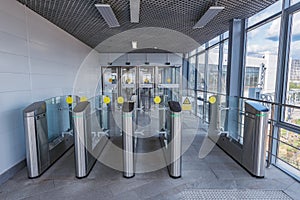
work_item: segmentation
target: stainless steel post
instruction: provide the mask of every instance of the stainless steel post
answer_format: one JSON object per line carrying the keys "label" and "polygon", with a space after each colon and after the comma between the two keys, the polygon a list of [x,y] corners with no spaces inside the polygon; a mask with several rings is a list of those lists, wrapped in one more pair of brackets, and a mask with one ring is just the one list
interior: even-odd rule
{"label": "stainless steel post", "polygon": [[76,177],[78,178],[82,178],[87,176],[93,165],[95,161],[95,158],[90,154],[88,150],[89,146],[91,146],[91,138],[89,138],[91,134],[91,130],[90,111],[90,103],[86,101],[87,102],[81,102],[77,104],[73,111],[74,129],[74,140],[75,146],[74,144],[75,158],[75,169]]}
{"label": "stainless steel post", "polygon": [[245,168],[255,176],[260,177],[264,177],[265,171],[266,146],[268,118],[268,108],[257,102],[251,101],[246,101],[245,104],[245,113],[244,134],[243,147],[242,164]]}
{"label": "stainless steel post", "polygon": [[174,178],[180,178],[181,176],[181,147],[182,140],[181,129],[181,107],[179,103],[180,102],[170,101],[167,103],[169,104],[170,112],[170,139],[170,159],[169,172],[171,177]]}
{"label": "stainless steel post", "polygon": [[123,176],[127,178],[131,178],[134,177],[135,173],[134,166],[134,143],[133,132],[134,134],[133,125],[133,117],[134,103],[132,102],[126,102],[123,104],[122,111],[122,128],[123,148]]}
{"label": "stainless steel post", "polygon": [[24,119],[25,136],[26,144],[26,155],[27,161],[28,177],[32,178],[40,176],[50,165],[49,147],[48,140],[48,133],[46,113],[46,103],[44,101],[36,102],[24,109],[23,113]]}

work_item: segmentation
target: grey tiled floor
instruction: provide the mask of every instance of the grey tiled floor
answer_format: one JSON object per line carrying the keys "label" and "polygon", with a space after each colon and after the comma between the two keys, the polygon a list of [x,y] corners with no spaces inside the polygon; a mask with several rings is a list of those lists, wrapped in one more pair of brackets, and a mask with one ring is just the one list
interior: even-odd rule
{"label": "grey tiled floor", "polygon": [[26,169],[22,170],[6,183],[0,186],[0,199],[28,199],[32,200],[37,199],[41,199],[45,200],[50,199],[80,199],[78,200],[87,199],[120,199],[124,200],[145,199],[176,199],[180,197],[180,193],[187,189],[233,189],[237,190],[242,189],[277,190],[281,190],[294,199],[300,199],[300,184],[273,166],[266,170],[266,177],[263,179],[258,179],[251,176],[241,167],[220,149],[216,146],[205,159],[198,158],[199,146],[205,136],[199,132],[195,138],[193,143],[183,155],[182,172],[182,178],[176,179],[170,178],[166,168],[154,172],[138,174],[132,179],[126,179],[122,177],[122,173],[97,162],[93,169],[87,178],[83,179],[76,179],[74,176],[74,154],[72,149],[68,152],[46,172],[40,178],[34,179],[28,179]]}

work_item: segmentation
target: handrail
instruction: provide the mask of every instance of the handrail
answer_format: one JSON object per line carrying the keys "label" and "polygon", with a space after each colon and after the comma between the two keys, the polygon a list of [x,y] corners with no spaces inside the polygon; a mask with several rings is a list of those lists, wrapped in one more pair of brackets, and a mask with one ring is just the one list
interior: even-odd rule
{"label": "handrail", "polygon": [[228,97],[233,98],[248,100],[260,102],[260,103],[273,104],[277,106],[291,107],[292,108],[300,109],[300,106],[291,105],[287,104],[283,104],[278,102],[264,101],[265,100],[256,99],[245,97],[234,96],[230,96],[223,94],[212,92],[210,92],[202,90],[197,89],[194,91],[200,92],[204,92],[208,94],[211,94],[215,95]]}

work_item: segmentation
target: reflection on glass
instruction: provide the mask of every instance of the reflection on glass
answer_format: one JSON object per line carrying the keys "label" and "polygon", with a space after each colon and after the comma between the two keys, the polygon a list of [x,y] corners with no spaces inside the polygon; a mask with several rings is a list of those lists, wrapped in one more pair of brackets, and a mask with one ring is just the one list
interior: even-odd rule
{"label": "reflection on glass", "polygon": [[167,102],[172,100],[175,101],[179,101],[179,92],[180,68],[172,67],[158,67],[158,78],[157,76],[159,87],[158,92],[159,93],[155,94],[161,96],[165,106],[167,106]]}
{"label": "reflection on glass", "polygon": [[207,91],[212,92],[218,92],[218,74],[219,56],[219,45],[217,45],[217,46],[213,48],[208,50],[208,63],[207,76],[208,78]]}
{"label": "reflection on glass", "polygon": [[143,108],[144,111],[149,111],[154,102],[153,103],[154,93],[154,67],[139,67],[139,98],[140,98],[138,102],[139,104],[139,108]]}
{"label": "reflection on glass", "polygon": [[190,58],[189,61],[189,65],[188,80],[188,88],[190,89],[194,89],[195,87],[195,82],[196,66],[196,56],[194,56]]}
{"label": "reflection on glass", "polygon": [[224,43],[223,52],[223,56],[222,69],[221,86],[221,91],[219,91],[223,94],[227,94],[226,93],[227,74],[228,58],[228,41],[227,39]]}
{"label": "reflection on glass", "polygon": [[281,11],[282,9],[282,0],[279,0],[260,12],[256,14],[248,19],[248,27],[249,27],[269,17]]}
{"label": "reflection on glass", "polygon": [[205,80],[205,53],[203,53],[198,55],[198,61],[197,78],[197,89],[200,90],[205,90],[206,86],[204,85],[206,85]]}
{"label": "reflection on glass", "polygon": [[122,86],[121,96],[123,97],[125,101],[128,101],[136,99],[136,68],[134,67],[122,67],[121,70],[121,82]]}
{"label": "reflection on glass", "polygon": [[277,65],[278,47],[279,43],[278,41],[279,37],[280,25],[281,17],[274,20],[247,33],[247,53],[245,69],[244,82],[244,97],[247,97],[257,99],[261,99],[269,101],[274,101],[275,86],[276,82]]}

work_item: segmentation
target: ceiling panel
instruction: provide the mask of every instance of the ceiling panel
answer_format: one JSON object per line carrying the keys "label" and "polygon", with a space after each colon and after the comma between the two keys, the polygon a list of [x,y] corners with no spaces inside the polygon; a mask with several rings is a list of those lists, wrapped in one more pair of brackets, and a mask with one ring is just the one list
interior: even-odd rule
{"label": "ceiling panel", "polygon": [[[209,7],[216,4],[214,0],[141,0],[140,15],[140,23],[130,23],[130,19],[129,0],[106,0],[102,1],[96,0],[17,0],[26,5],[31,9],[91,47],[94,48],[110,37],[132,29],[148,27],[156,27],[174,30],[194,39],[198,44],[202,44],[220,34],[228,30],[230,20],[234,18],[245,18],[249,17],[277,1],[278,0],[218,0],[216,5],[226,7],[221,13],[203,28],[199,29],[193,29],[193,27]],[[121,26],[117,28],[109,28],[100,14],[94,5],[103,2],[111,5]],[[183,43],[179,43],[175,49],[178,51],[181,47]],[[193,49],[181,48],[181,52]],[[177,38],[170,38],[169,41],[175,41]],[[188,48],[194,48],[193,44]],[[156,40],[157,36],[151,39]]]}

